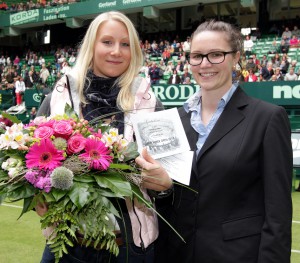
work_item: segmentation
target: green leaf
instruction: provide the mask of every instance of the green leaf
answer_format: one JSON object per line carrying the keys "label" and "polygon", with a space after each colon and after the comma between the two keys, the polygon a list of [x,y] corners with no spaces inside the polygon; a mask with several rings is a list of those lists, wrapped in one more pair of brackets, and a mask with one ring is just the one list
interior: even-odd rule
{"label": "green leaf", "polygon": [[115,169],[125,170],[129,170],[133,171],[135,170],[134,167],[131,166],[126,164],[122,164],[112,163],[111,165],[110,163],[110,168]]}
{"label": "green leaf", "polygon": [[21,120],[20,120],[15,116],[9,114],[3,111],[1,111],[1,115],[5,118],[9,119],[10,120],[14,123],[21,123]]}
{"label": "green leaf", "polygon": [[23,202],[23,208],[21,213],[19,217],[18,218],[18,219],[21,218],[22,215],[27,212],[31,210],[32,209],[31,206],[32,208],[31,204],[33,200],[33,197],[28,197],[30,198],[25,198]]}
{"label": "green leaf", "polygon": [[74,183],[71,190],[68,194],[71,200],[78,208],[82,208],[88,202],[90,195],[89,191],[89,187],[87,184],[74,182]]}
{"label": "green leaf", "polygon": [[100,187],[109,188],[112,192],[116,194],[116,197],[123,197],[125,196],[132,197],[131,184],[122,177],[120,175],[108,173],[107,173],[100,175],[96,175],[94,176],[97,183]]}
{"label": "green leaf", "polygon": [[78,119],[78,116],[74,110],[70,105],[66,103],[65,107],[64,112],[67,116],[73,118]]}
{"label": "green leaf", "polygon": [[58,189],[52,188],[51,192],[53,197],[54,197],[55,201],[58,201],[64,197],[67,193],[68,192]]}
{"label": "green leaf", "polygon": [[126,162],[130,160],[134,159],[139,156],[137,144],[136,142],[130,142],[127,146],[125,150],[121,153],[124,155],[124,161]]}
{"label": "green leaf", "polygon": [[38,190],[31,185],[23,182],[18,182],[20,183],[13,184],[8,191],[8,195],[7,193],[9,199],[15,201],[27,198],[34,196],[37,191]]}
{"label": "green leaf", "polygon": [[73,180],[77,182],[87,183],[91,183],[96,181],[95,180],[94,178],[91,174],[89,175],[84,175],[74,176]]}

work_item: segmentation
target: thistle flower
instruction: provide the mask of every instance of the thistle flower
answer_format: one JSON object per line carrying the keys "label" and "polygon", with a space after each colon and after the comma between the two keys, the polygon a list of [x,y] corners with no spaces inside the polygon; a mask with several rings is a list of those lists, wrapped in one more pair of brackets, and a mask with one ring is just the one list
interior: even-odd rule
{"label": "thistle flower", "polygon": [[73,178],[74,176],[72,171],[62,166],[53,170],[50,176],[51,180],[51,183],[52,187],[63,190],[67,190],[70,189],[73,184]]}
{"label": "thistle flower", "polygon": [[66,139],[59,137],[58,137],[54,139],[53,142],[54,146],[59,150],[65,150],[67,146],[67,142]]}

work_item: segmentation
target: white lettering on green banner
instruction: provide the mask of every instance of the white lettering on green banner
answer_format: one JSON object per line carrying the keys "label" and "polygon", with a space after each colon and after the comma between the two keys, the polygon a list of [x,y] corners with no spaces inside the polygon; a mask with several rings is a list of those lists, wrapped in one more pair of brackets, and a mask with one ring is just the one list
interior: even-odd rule
{"label": "white lettering on green banner", "polygon": [[108,1],[104,3],[99,3],[98,7],[101,9],[102,8],[115,7],[117,5],[116,1]]}
{"label": "white lettering on green banner", "polygon": [[37,9],[32,9],[34,10],[25,11],[10,15],[10,25],[15,25],[22,24],[34,21],[37,21],[39,16],[39,10]]}
{"label": "white lettering on green banner", "polygon": [[282,98],[286,99],[290,99],[294,98],[299,99],[300,97],[300,85],[295,85],[297,86],[292,87],[288,85],[284,85],[280,86],[273,86],[273,98],[276,99],[282,99]]}

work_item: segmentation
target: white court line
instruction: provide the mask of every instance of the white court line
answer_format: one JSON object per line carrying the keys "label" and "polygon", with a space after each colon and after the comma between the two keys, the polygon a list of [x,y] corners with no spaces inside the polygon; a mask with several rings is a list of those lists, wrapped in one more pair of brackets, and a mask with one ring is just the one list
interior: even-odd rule
{"label": "white court line", "polygon": [[2,204],[0,205],[10,207],[17,208],[21,208],[21,209],[24,207],[15,205],[7,204]]}
{"label": "white court line", "polygon": [[300,224],[300,221],[292,221],[292,223]]}
{"label": "white court line", "polygon": [[291,252],[294,253],[300,253],[300,250],[293,250],[292,248]]}

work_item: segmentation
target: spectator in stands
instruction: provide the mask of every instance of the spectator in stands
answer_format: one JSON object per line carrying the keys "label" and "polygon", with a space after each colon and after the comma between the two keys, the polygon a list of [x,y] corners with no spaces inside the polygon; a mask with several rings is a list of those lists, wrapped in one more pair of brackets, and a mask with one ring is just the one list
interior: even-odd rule
{"label": "spectator in stands", "polygon": [[[239,29],[236,29],[230,24],[219,21],[207,21],[199,26],[192,35],[190,63],[195,80],[201,88],[178,110],[191,148],[194,152],[189,185],[187,188],[175,184],[173,193],[156,204],[159,210],[174,227],[178,229],[185,242],[179,238],[162,222],[158,241],[156,262],[165,262],[256,263],[260,262],[285,263],[290,262],[291,250],[291,237],[292,203],[291,197],[293,160],[290,123],[285,108],[250,97],[232,79],[232,70],[239,60],[242,49],[242,37]],[[191,189],[196,190],[196,194]]]}
{"label": "spectator in stands", "polygon": [[245,69],[247,64],[248,63],[247,58],[245,54],[244,53],[241,57],[241,61],[240,62],[242,70],[243,69]]}
{"label": "spectator in stands", "polygon": [[76,53],[72,52],[71,56],[70,56],[68,61],[71,67],[72,66],[73,66],[76,60],[75,54]]}
{"label": "spectator in stands", "polygon": [[257,63],[258,66],[259,64],[265,67],[267,66],[268,62],[267,56],[265,55],[264,54],[261,60],[260,63]]}
{"label": "spectator in stands", "polygon": [[6,60],[3,54],[0,59],[0,64],[4,66],[6,65]]}
{"label": "spectator in stands", "polygon": [[290,64],[289,63],[289,68],[293,67],[295,69],[297,65],[298,61],[297,63],[297,60],[292,60]]}
{"label": "spectator in stands", "polygon": [[14,78],[18,77],[17,76],[17,74],[14,67],[8,67],[6,75],[6,79],[9,84],[15,83],[14,82]]}
{"label": "spectator in stands", "polygon": [[178,74],[177,70],[175,69],[174,68],[173,73],[169,78],[168,80],[168,84],[179,84],[181,83],[181,79],[179,75]]}
{"label": "spectator in stands", "polygon": [[[258,64],[260,65],[257,65],[259,74],[260,74],[263,80],[265,80],[265,81],[270,79],[270,78],[274,73],[272,68],[272,64],[271,63],[271,68],[272,72],[269,72],[269,71],[266,66],[262,65]],[[268,62],[267,66],[269,64]]]}
{"label": "spectator in stands", "polygon": [[282,34],[282,39],[288,38],[287,39],[289,40],[292,36],[292,34],[290,30],[289,31],[289,27],[285,27],[285,30]]}
{"label": "spectator in stands", "polygon": [[190,73],[189,72],[188,68],[185,68],[181,77],[181,81],[182,83],[186,82],[186,78],[187,78],[191,79],[192,77]]}
{"label": "spectator in stands", "polygon": [[249,57],[252,53],[252,49],[254,45],[254,44],[249,35],[247,35],[244,41],[244,51],[246,56]]}
{"label": "spectator in stands", "polygon": [[273,74],[270,79],[270,81],[277,81],[277,78],[275,74]]}
{"label": "spectator in stands", "polygon": [[25,85],[24,79],[22,77],[18,76],[16,79],[15,86],[16,102],[17,105],[21,105],[22,103],[22,98],[26,88]]}
{"label": "spectator in stands", "polygon": [[280,48],[280,53],[288,53],[289,49],[289,39],[285,36],[283,36],[282,41],[281,39],[279,50]]}
{"label": "spectator in stands", "polygon": [[191,82],[191,78],[189,77],[185,77],[183,81],[181,82],[184,84],[188,84],[186,85],[194,84]]}
{"label": "spectator in stands", "polygon": [[244,81],[247,82],[257,82],[258,80],[257,76],[255,75],[252,68],[249,69],[249,74],[245,77]]}
{"label": "spectator in stands", "polygon": [[165,71],[165,73],[170,74],[172,74],[174,69],[174,66],[173,61],[169,61],[167,64]]}
{"label": "spectator in stands", "polygon": [[16,56],[14,60],[13,61],[13,65],[15,66],[19,66],[20,60],[19,56]]}
{"label": "spectator in stands", "polygon": [[185,40],[182,47],[184,52],[188,55],[190,52],[190,37],[188,36],[186,40],[186,42]]}
{"label": "spectator in stands", "polygon": [[157,67],[157,63],[156,62],[152,62],[152,64],[149,68],[149,73],[148,73],[150,77],[151,81],[151,85],[156,84],[158,84],[161,77],[160,74],[160,69],[161,68]]}
{"label": "spectator in stands", "polygon": [[11,66],[12,65],[10,56],[7,56],[6,60],[6,64],[7,66]]}
{"label": "spectator in stands", "polygon": [[178,73],[182,73],[184,68],[184,64],[180,61],[182,60],[177,60],[177,64],[175,68]]}
{"label": "spectator in stands", "polygon": [[272,77],[275,76],[277,81],[282,81],[284,78],[282,74],[280,66],[279,68],[278,66],[275,70],[274,75],[271,77],[274,78]]}
{"label": "spectator in stands", "polygon": [[159,67],[164,73],[165,71],[167,66],[166,65],[163,60],[162,58],[159,62],[158,68]]}
{"label": "spectator in stands", "polygon": [[40,71],[40,78],[42,83],[45,84],[47,80],[50,75],[50,73],[48,69],[45,64],[42,64],[42,67]]}
{"label": "spectator in stands", "polygon": [[36,116],[37,112],[36,107],[32,107],[31,111],[30,112],[30,120],[34,120]]}
{"label": "spectator in stands", "polygon": [[168,62],[171,56],[171,54],[168,48],[164,48],[164,51],[162,53],[162,58],[165,64]]}
{"label": "spectator in stands", "polygon": [[272,44],[269,48],[269,49],[268,53],[271,54],[275,54],[279,52],[280,51],[279,49],[279,45],[278,45],[276,40],[275,39],[272,43]]}
{"label": "spectator in stands", "polygon": [[[82,42],[80,51],[75,64],[68,76],[75,111],[84,118],[89,121],[105,114],[111,114],[110,124],[116,126],[121,134],[126,134],[124,138],[131,142],[134,136],[131,121],[131,115],[142,109],[144,114],[153,111],[161,106],[145,79],[137,76],[143,59],[136,30],[130,19],[120,12],[106,12],[100,14],[92,21]],[[106,222],[118,225],[124,243],[119,245],[119,253],[117,258],[104,249],[95,249],[76,244],[72,248],[68,247],[68,254],[63,255],[61,262],[153,262],[154,243],[158,235],[157,220],[154,212],[146,207],[142,208],[135,206],[139,203],[130,201],[125,203],[120,201],[116,208],[122,207],[122,219],[117,222]],[[66,74],[57,84],[52,93],[46,97],[38,112],[37,116],[42,114],[57,113],[62,114],[66,104],[71,104],[68,90],[67,85],[67,79]],[[143,179],[143,189],[150,189],[158,191],[166,190],[172,186],[172,181],[161,166],[154,171],[150,169],[142,173]],[[41,262],[49,262],[55,258],[47,246]],[[38,214],[43,215],[47,210],[46,206],[41,204],[36,207]],[[145,161],[150,159],[144,155]],[[155,162],[158,168],[159,163]],[[145,190],[145,197],[148,198]]]}
{"label": "spectator in stands", "polygon": [[179,54],[179,59],[183,65],[184,64],[188,61],[187,60],[186,53],[184,52],[183,52]]}
{"label": "spectator in stands", "polygon": [[297,25],[295,25],[293,30],[291,32],[292,35],[296,35],[296,36],[299,40],[300,36],[300,30],[299,30]]}
{"label": "spectator in stands", "polygon": [[246,65],[246,70],[249,71],[249,69],[252,69],[254,73],[255,71],[256,73],[257,67],[256,63],[254,63],[252,54],[250,57],[249,55],[248,61]]}
{"label": "spectator in stands", "polygon": [[279,65],[281,73],[284,75],[287,73],[289,66],[289,62],[287,56],[283,56],[281,62],[280,67]]}
{"label": "spectator in stands", "polygon": [[290,47],[298,47],[299,45],[299,41],[296,35],[292,35],[292,38],[290,40]]}
{"label": "spectator in stands", "polygon": [[36,82],[35,81],[33,76],[33,72],[34,71],[30,70],[24,80],[26,88],[32,88]]}
{"label": "spectator in stands", "polygon": [[286,75],[285,73],[284,80],[287,81],[294,81],[298,80],[298,77],[296,73],[295,75],[294,69],[292,66],[289,70],[289,71]]}
{"label": "spectator in stands", "polygon": [[279,53],[276,53],[274,57],[272,59],[272,63],[274,66],[275,67],[279,67],[281,63],[281,58]]}
{"label": "spectator in stands", "polygon": [[44,64],[45,64],[45,60],[43,56],[40,56],[38,61],[38,65],[41,66]]}
{"label": "spectator in stands", "polygon": [[32,54],[30,54],[27,61],[28,66],[30,66],[34,65],[34,55]]}

